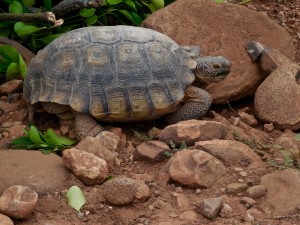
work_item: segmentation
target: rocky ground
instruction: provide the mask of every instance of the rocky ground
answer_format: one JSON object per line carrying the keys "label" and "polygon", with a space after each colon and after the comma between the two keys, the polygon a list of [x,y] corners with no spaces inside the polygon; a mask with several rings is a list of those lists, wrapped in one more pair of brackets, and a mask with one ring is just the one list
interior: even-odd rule
{"label": "rocky ground", "polygon": [[[0,106],[1,114],[0,187],[0,194],[13,184],[21,184],[29,186],[39,194],[38,200],[33,190],[23,189],[10,189],[0,199],[0,210],[11,217],[15,224],[24,225],[39,224],[37,225],[84,224],[138,225],[237,224],[284,225],[299,224],[300,216],[300,172],[296,169],[299,156],[299,142],[294,140],[295,133],[289,130],[277,130],[270,124],[265,124],[254,117],[253,98],[245,98],[230,105],[215,105],[202,120],[185,122],[166,127],[161,120],[134,124],[105,124],[108,131],[95,138],[89,138],[79,143],[73,151],[69,150],[65,152],[62,158],[53,154],[45,155],[37,151],[5,151],[13,138],[21,135],[26,123],[27,108],[21,98],[21,90],[22,84],[18,81],[14,81],[0,88],[1,96]],[[265,12],[280,25],[286,28],[291,36],[296,50],[295,61],[300,63],[300,1],[261,1],[255,0],[246,6],[252,10]],[[66,204],[66,190],[73,185],[78,185],[84,192],[87,202],[79,214]],[[36,122],[41,129],[52,127],[59,133],[73,136],[71,124],[59,124],[57,120],[41,112]],[[16,210],[16,205],[5,204],[13,201],[11,197],[16,196],[16,192],[22,193],[19,200],[20,210]],[[170,147],[169,140],[180,146],[183,141],[189,146],[189,151]],[[98,171],[96,179],[86,172],[91,167]],[[0,224],[11,224],[7,218],[0,214]],[[108,175],[115,177],[100,185]],[[87,151],[94,154],[82,153],[76,149]],[[27,219],[13,219],[27,217]],[[148,135],[138,135],[144,133]]]}

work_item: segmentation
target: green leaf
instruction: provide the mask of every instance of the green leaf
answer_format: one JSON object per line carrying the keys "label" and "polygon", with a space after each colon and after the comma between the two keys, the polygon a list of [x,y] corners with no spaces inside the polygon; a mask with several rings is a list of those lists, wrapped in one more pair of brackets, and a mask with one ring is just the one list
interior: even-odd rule
{"label": "green leaf", "polygon": [[26,7],[30,7],[34,5],[35,4],[35,0],[22,0],[23,5]]}
{"label": "green leaf", "polygon": [[21,3],[17,1],[13,1],[10,5],[9,3],[9,13],[15,13],[19,14],[23,13],[23,7]]}
{"label": "green leaf", "polygon": [[42,149],[42,153],[46,155],[48,155],[52,153],[52,150],[50,149]]}
{"label": "green leaf", "polygon": [[132,17],[132,21],[135,25],[140,26],[143,20],[138,14],[134,12],[130,12],[130,14]]}
{"label": "green leaf", "polygon": [[43,135],[42,134],[35,126],[31,125],[29,129],[28,135],[29,135],[30,140],[36,144],[46,144],[42,138]]}
{"label": "green leaf", "polygon": [[88,9],[86,8],[84,8],[80,10],[80,15],[83,17],[89,17],[93,16],[96,10],[97,9],[92,8]]}
{"label": "green leaf", "polygon": [[156,8],[153,4],[149,3],[142,3],[145,5],[149,8],[152,13],[158,10]]}
{"label": "green leaf", "polygon": [[23,148],[27,149],[31,147],[34,143],[31,141],[29,137],[25,137],[24,136],[14,139],[12,143],[14,147],[19,148]]}
{"label": "green leaf", "polygon": [[50,0],[44,0],[45,9],[48,11],[50,11],[52,8],[52,1]]}
{"label": "green leaf", "polygon": [[79,212],[80,212],[81,207],[86,203],[86,200],[82,191],[78,186],[72,186],[67,192],[66,194],[67,200],[68,205],[70,206]]}
{"label": "green leaf", "polygon": [[9,62],[18,62],[19,60],[19,54],[17,50],[13,47],[9,45],[2,45],[4,46],[0,46],[0,54],[3,58]]}
{"label": "green leaf", "polygon": [[300,141],[300,133],[299,133],[295,135],[294,138],[295,140]]}
{"label": "green leaf", "polygon": [[133,19],[131,15],[128,11],[124,10],[118,10],[118,12],[119,12],[125,16],[126,18],[132,22],[133,22]]}
{"label": "green leaf", "polygon": [[6,74],[6,78],[7,80],[11,80],[15,78],[20,74],[19,65],[18,63],[14,63],[14,62],[10,64],[7,69]]}
{"label": "green leaf", "polygon": [[70,139],[66,137],[60,136],[58,138],[58,143],[65,146],[70,146],[76,143],[78,141]]}
{"label": "green leaf", "polygon": [[54,34],[48,35],[42,38],[38,39],[39,40],[46,44],[48,44],[63,34],[64,33],[60,33],[58,34]]}
{"label": "green leaf", "polygon": [[92,25],[96,23],[98,21],[98,17],[95,15],[93,15],[93,16],[85,18],[85,20],[88,25]]}
{"label": "green leaf", "polygon": [[56,134],[52,129],[48,129],[46,133],[45,133],[43,137],[45,141],[48,145],[57,146],[59,143],[58,138]]}
{"label": "green leaf", "polygon": [[44,28],[40,28],[36,26],[25,24],[27,23],[21,22],[17,22],[16,24],[15,22],[14,29],[15,33],[16,31],[17,36],[23,39],[28,37],[37,31],[41,29],[43,29]]}
{"label": "green leaf", "polygon": [[133,11],[137,12],[137,9],[134,2],[131,0],[124,0],[125,4],[127,4]]}
{"label": "green leaf", "polygon": [[164,7],[164,0],[151,0],[151,2],[155,7],[156,9],[160,9]]}
{"label": "green leaf", "polygon": [[224,0],[215,0],[216,3],[220,3],[219,4],[224,2]]}
{"label": "green leaf", "polygon": [[22,77],[25,78],[27,70],[27,66],[24,60],[21,55],[20,53],[19,56],[19,67]]}
{"label": "green leaf", "polygon": [[106,0],[108,4],[109,3],[111,5],[116,5],[122,2],[122,0]]}

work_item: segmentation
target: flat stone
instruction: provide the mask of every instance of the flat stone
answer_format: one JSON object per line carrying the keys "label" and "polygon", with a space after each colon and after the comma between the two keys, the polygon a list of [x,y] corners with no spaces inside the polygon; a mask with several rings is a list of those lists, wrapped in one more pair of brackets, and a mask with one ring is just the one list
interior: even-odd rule
{"label": "flat stone", "polygon": [[259,156],[250,148],[246,145],[242,143],[237,141],[225,140],[219,140],[215,139],[217,140],[204,141],[196,142],[195,147],[195,148],[206,152],[212,155],[221,161],[222,161],[225,166],[234,166],[232,165],[246,166],[254,162],[260,162],[261,160]]}
{"label": "flat stone", "polygon": [[226,169],[221,161],[220,161],[213,156],[203,151],[199,150],[193,150],[185,149],[175,153],[168,163],[168,172],[172,180],[192,188],[196,188],[203,187],[208,188],[212,186],[220,177],[226,173]]}
{"label": "flat stone", "polygon": [[[294,48],[291,36],[288,33],[285,28],[279,25],[262,12],[257,12],[240,5],[227,3],[217,4],[213,1],[193,0],[179,0],[147,17],[142,26],[154,29],[163,33],[169,36],[181,45],[197,45],[201,47],[203,55],[224,55],[231,63],[231,72],[227,78],[216,84],[210,84],[205,88],[212,96],[215,103],[221,103],[225,104],[228,101],[236,100],[246,96],[252,95],[262,80],[259,70],[259,66],[251,60],[245,48],[250,40],[256,40],[272,48],[276,48],[284,54],[292,58],[294,54]],[[272,32],[272,38],[270,38],[270,29]]]}
{"label": "flat stone", "polygon": [[68,172],[64,165],[62,160],[58,155],[52,154],[47,155],[43,154],[39,151],[29,150],[0,150],[0,175],[1,179],[0,186],[0,194],[4,192],[8,188],[14,185],[22,185],[27,186],[34,190],[39,194],[43,194],[47,192],[51,192],[56,191],[65,184],[68,177]]}
{"label": "flat stone", "polygon": [[134,156],[134,160],[143,160],[149,162],[157,162],[162,161],[166,159],[165,152],[169,152],[170,150],[169,146],[165,143],[160,141],[147,141],[140,144],[136,147],[136,150]]}
{"label": "flat stone", "polygon": [[228,131],[227,126],[219,122],[199,120],[189,120],[185,121],[182,121],[172,125],[170,125],[164,128],[159,135],[159,140],[169,144],[171,140],[174,143],[179,146],[184,143],[188,146],[194,145],[198,141],[210,140],[215,139],[223,139],[226,135]]}
{"label": "flat stone", "polygon": [[278,170],[272,173],[264,175],[261,179],[261,184],[267,189],[266,196],[266,203],[269,204],[274,211],[276,215],[284,215],[284,216],[296,214],[299,212],[300,200],[299,195],[300,197],[300,171],[295,169],[286,169],[284,170]]}

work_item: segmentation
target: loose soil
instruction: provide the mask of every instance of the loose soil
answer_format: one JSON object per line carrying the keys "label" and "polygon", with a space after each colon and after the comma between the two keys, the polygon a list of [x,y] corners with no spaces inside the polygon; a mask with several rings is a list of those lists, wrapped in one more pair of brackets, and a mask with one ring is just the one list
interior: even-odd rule
{"label": "loose soil", "polygon": [[[132,142],[132,129],[148,131],[152,126],[160,124],[156,122],[156,124],[146,123],[122,125],[122,128],[127,137],[127,142],[119,156],[121,162],[121,166],[113,175],[121,174],[131,176],[134,174],[148,174],[154,176],[154,180],[147,183],[151,191],[151,197],[147,202],[121,207],[116,207],[108,205],[100,198],[97,191],[101,186],[88,187],[79,182],[75,177],[71,176],[64,189],[58,190],[54,193],[50,193],[39,197],[34,213],[29,219],[25,220],[13,221],[18,225],[59,225],[63,224],[68,225],[94,224],[121,225],[147,224],[151,225],[158,224],[158,221],[167,221],[174,225],[201,224],[247,224],[243,220],[245,213],[245,209],[239,202],[235,196],[226,198],[226,202],[236,213],[230,217],[219,217],[213,221],[205,218],[199,215],[199,219],[197,223],[192,223],[187,220],[181,220],[178,218],[179,212],[179,208],[174,196],[179,193],[184,194],[189,200],[191,204],[199,200],[222,195],[221,189],[232,182],[236,182],[237,179],[234,173],[229,172],[210,189],[204,189],[199,193],[196,194],[195,190],[186,188],[174,183],[163,184],[156,180],[158,172],[162,170],[166,162],[151,164],[144,162],[131,162],[129,159],[132,153],[132,146],[128,144]],[[281,1],[281,4],[273,0],[254,0],[247,7],[254,10],[264,11],[272,18],[287,29],[293,38],[296,49],[295,61],[300,63],[300,22],[295,22],[296,19],[300,20],[300,0],[293,0]],[[66,202],[65,193],[68,187],[73,185],[77,185],[81,187],[87,199],[87,204],[83,207],[82,211],[85,215],[80,217],[77,212],[68,206]],[[282,225],[299,224],[299,218],[275,218],[269,215],[255,217],[259,224]],[[256,168],[248,172],[247,180],[252,182],[258,184],[261,176],[275,170],[271,167],[267,169]],[[235,110],[246,107],[252,107],[252,99],[248,99],[232,104]],[[220,111],[227,112],[227,117],[230,116],[231,109],[227,106],[219,106],[214,109]],[[5,148],[11,139],[2,137],[0,143]],[[265,206],[262,199],[258,199],[257,204],[259,209],[263,210]],[[7,121],[13,118],[3,113],[1,115],[1,121]],[[172,208],[157,204],[158,199],[168,203]],[[275,130],[272,134],[274,141],[281,132]],[[46,124],[45,127],[50,126],[57,125],[57,121]],[[15,120],[23,116],[14,115]],[[18,174],[11,174],[11,176],[18,176]],[[42,121],[41,124],[45,125]]]}

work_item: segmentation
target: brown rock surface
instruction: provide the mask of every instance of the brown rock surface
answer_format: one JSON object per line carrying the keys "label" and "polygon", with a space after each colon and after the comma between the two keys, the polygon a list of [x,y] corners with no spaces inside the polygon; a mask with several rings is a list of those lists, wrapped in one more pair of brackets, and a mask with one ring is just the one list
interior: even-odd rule
{"label": "brown rock surface", "polygon": [[84,184],[89,185],[94,185],[103,183],[107,177],[108,173],[108,170],[106,161],[94,155],[94,154],[79,150],[75,148],[70,148],[72,149],[67,149],[63,151],[63,158],[62,156],[63,161],[68,169],[70,169]]}
{"label": "brown rock surface", "polygon": [[292,63],[287,63],[280,66],[270,74],[258,88],[255,94],[254,106],[256,114],[259,118],[265,122],[274,124],[274,126],[280,129],[289,129],[296,130],[300,128],[300,87],[297,83],[295,78],[296,74],[300,72],[300,66]]}
{"label": "brown rock surface", "polygon": [[259,162],[261,161],[259,156],[250,148],[246,145],[240,142],[228,140],[219,140],[215,139],[217,140],[203,141],[196,142],[195,147],[196,148],[206,152],[212,155],[221,161],[222,161],[225,166],[234,166],[232,165],[246,166],[254,162]]}
{"label": "brown rock surface", "polygon": [[169,162],[168,172],[172,180],[192,188],[196,188],[203,187],[208,188],[212,186],[220,177],[226,173],[226,169],[223,164],[223,163],[213,156],[203,151],[199,150],[192,150],[187,149],[176,152]]}
{"label": "brown rock surface", "polygon": [[[222,55],[229,59],[232,63],[230,75],[224,80],[217,84],[209,84],[206,90],[211,93],[215,103],[227,103],[225,102],[239,99],[245,96],[253,95],[255,90],[261,82],[262,78],[259,73],[258,65],[252,62],[245,49],[246,44],[253,39],[266,45],[277,49],[289,57],[293,57],[294,53],[294,49],[291,37],[284,28],[281,27],[262,13],[250,10],[245,7],[228,3],[216,4],[212,2],[199,0],[179,0],[174,3],[158,11],[151,15],[143,22],[143,26],[159,31],[169,36],[181,45],[199,45],[203,49],[202,53],[212,55]],[[272,31],[272,38],[270,38],[270,31]]]}
{"label": "brown rock surface", "polygon": [[63,163],[60,157],[54,154],[47,155],[43,154],[39,151],[17,150],[0,150],[0,176],[1,180],[0,185],[0,195],[6,189],[14,185],[24,185],[29,187],[36,191],[37,193],[42,194],[47,193],[45,192],[55,191],[64,185],[66,181],[68,176],[68,172]]}
{"label": "brown rock surface", "polygon": [[38,194],[33,190],[26,186],[19,185],[15,185],[5,190],[1,197],[0,198],[0,212],[5,214],[6,215],[16,219],[24,219],[29,217],[32,213],[35,207],[36,203],[38,199]]}
{"label": "brown rock surface", "polygon": [[292,215],[298,213],[300,204],[300,171],[293,169],[287,169],[283,170],[278,170],[272,173],[264,175],[261,179],[261,184],[267,189],[266,196],[266,201],[274,210],[276,215]]}
{"label": "brown rock surface", "polygon": [[197,120],[189,120],[185,121],[182,121],[176,124],[171,125],[164,128],[159,135],[159,140],[169,144],[171,141],[177,145],[181,145],[184,142],[188,146],[194,145],[198,141],[210,140],[215,139],[220,139],[224,138],[227,134],[228,130],[227,126],[222,123],[218,122],[211,121]]}

